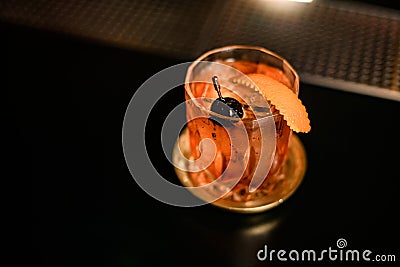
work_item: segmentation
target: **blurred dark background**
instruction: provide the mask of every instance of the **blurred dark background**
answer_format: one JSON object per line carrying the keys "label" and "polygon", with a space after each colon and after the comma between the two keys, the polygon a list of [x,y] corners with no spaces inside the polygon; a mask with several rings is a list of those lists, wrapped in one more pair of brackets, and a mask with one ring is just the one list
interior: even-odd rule
{"label": "blurred dark background", "polygon": [[[377,254],[395,254],[399,260],[399,235],[397,214],[399,199],[398,139],[400,56],[400,14],[394,1],[314,1],[310,3],[279,4],[258,0],[185,1],[181,0],[114,1],[110,0],[90,1],[21,1],[2,0],[0,4],[1,57],[6,67],[5,76],[7,117],[10,121],[11,137],[6,144],[18,165],[8,177],[18,180],[28,176],[31,188],[31,220],[23,223],[32,232],[29,262],[43,266],[283,266],[282,262],[258,262],[256,252],[265,245],[273,249],[325,249],[335,247],[337,238],[346,238],[349,249],[368,249]],[[300,96],[310,115],[313,129],[308,135],[298,135],[306,148],[308,167],[304,182],[289,200],[270,212],[247,216],[226,212],[209,205],[188,209],[169,206],[155,200],[139,188],[130,175],[124,160],[121,141],[122,124],[126,108],[136,89],[147,79],[157,72],[174,64],[194,59],[206,50],[227,44],[244,44],[265,46],[287,58],[299,72],[302,81]],[[155,167],[166,176],[175,177],[174,168],[164,159],[159,143],[159,132],[148,130],[145,135]],[[148,125],[148,129],[159,129],[164,114],[183,99],[183,88],[176,88],[159,102]]]}
{"label": "blurred dark background", "polygon": [[400,81],[399,66],[399,41],[400,31],[398,10],[396,1],[326,1],[316,0],[310,3],[300,3],[285,1],[251,0],[190,1],[176,0],[118,1],[114,0],[86,1],[79,0],[63,1],[17,1],[1,1],[0,18],[6,22],[33,28],[47,30],[118,47],[138,50],[186,60],[194,59],[203,52],[212,48],[232,44],[248,44],[264,46],[282,55],[289,60],[300,73],[304,82],[331,88],[351,91],[386,98],[399,100]]}

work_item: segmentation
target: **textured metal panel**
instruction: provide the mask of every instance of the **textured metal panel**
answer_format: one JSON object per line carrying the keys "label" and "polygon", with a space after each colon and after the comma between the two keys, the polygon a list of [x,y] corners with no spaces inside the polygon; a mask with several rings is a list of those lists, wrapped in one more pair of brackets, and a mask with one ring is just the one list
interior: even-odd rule
{"label": "textured metal panel", "polygon": [[44,0],[31,1],[21,0],[0,1],[0,17],[9,21],[30,26],[73,34],[130,48],[152,51],[162,54],[189,58],[200,51],[196,49],[202,42],[204,28],[209,26],[207,22],[212,12],[212,8],[218,6],[212,0],[198,1],[168,0],[170,1],[156,0],[135,1],[101,0],[96,1],[88,0],[60,0],[56,1]]}
{"label": "textured metal panel", "polygon": [[96,1],[82,0],[59,1],[41,0],[36,1],[9,0],[0,2],[0,19],[29,26],[62,32],[113,44],[119,46],[154,52],[184,59],[192,59],[208,49],[225,45],[242,44],[263,46],[280,54],[289,60],[299,72],[302,81],[323,86],[392,99],[400,100],[400,15],[398,11],[351,3],[333,2],[329,5],[316,1],[312,4],[296,3],[279,4],[264,0],[235,0],[216,1],[156,0],[132,1],[100,0]]}
{"label": "textured metal panel", "polygon": [[[299,72],[303,81],[333,87],[344,87],[348,90],[362,93],[361,87],[354,84],[365,84],[365,93],[384,97],[400,99],[398,94],[386,90],[376,91],[380,88],[385,88],[396,92],[400,91],[400,71],[399,67],[400,49],[400,17],[398,13],[381,10],[375,10],[347,4],[323,5],[314,5],[295,3],[288,5],[267,3],[263,1],[232,1],[225,9],[222,23],[213,45],[218,46],[234,43],[245,44],[254,44],[266,47],[282,55],[290,61]],[[339,81],[336,85],[332,80]],[[324,78],[330,80],[325,83]]]}

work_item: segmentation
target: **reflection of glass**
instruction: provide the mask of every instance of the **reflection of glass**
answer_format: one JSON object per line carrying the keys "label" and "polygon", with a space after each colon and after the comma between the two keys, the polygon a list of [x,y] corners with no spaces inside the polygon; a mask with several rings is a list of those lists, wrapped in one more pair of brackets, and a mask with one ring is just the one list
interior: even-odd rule
{"label": "reflection of glass", "polygon": [[[180,171],[176,171],[186,186],[200,186],[211,183],[217,178],[222,177],[222,185],[216,186],[215,190],[224,191],[223,183],[240,177],[238,184],[214,204],[237,211],[250,212],[260,211],[278,204],[295,190],[304,174],[305,156],[300,142],[296,137],[291,138],[292,132],[279,112],[259,93],[250,84],[246,74],[259,73],[269,76],[284,84],[297,94],[299,90],[299,78],[296,72],[283,58],[263,48],[240,46],[232,46],[213,50],[201,56],[189,69],[186,77],[185,94],[187,100],[192,100],[187,106],[188,127],[180,141],[181,148],[190,159],[196,160],[214,148],[201,141],[209,138],[215,145],[215,154],[212,162],[201,171],[184,173]],[[231,97],[242,103],[244,114],[243,119],[222,116],[210,110],[211,104],[218,96],[211,83],[211,78],[216,74],[221,82],[221,92],[224,97]],[[246,142],[238,142],[233,140],[239,135],[240,127],[246,130],[247,136]],[[258,180],[262,182],[255,191],[251,190],[252,180],[261,174]],[[294,155],[297,160],[287,159],[288,155]],[[210,64],[203,61],[216,62],[221,64]],[[289,152],[291,146],[293,151]]]}

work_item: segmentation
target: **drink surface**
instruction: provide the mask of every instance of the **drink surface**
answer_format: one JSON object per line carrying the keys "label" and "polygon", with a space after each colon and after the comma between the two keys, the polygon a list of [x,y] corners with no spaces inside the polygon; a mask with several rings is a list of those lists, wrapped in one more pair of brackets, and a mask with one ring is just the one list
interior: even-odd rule
{"label": "drink surface", "polygon": [[[220,66],[214,64],[209,67],[213,69],[198,73],[198,80],[209,80],[210,73],[217,76],[221,83],[221,92],[224,97],[232,97],[242,103],[244,114],[243,119],[237,119],[229,126],[232,138],[236,137],[234,132],[239,125],[245,126],[248,138],[248,144],[239,144],[233,145],[226,129],[205,111],[203,117],[190,120],[196,114],[202,113],[197,105],[187,105],[188,126],[190,139],[191,155],[192,159],[199,159],[201,154],[208,151],[207,143],[201,143],[201,140],[210,138],[216,146],[216,154],[213,162],[203,171],[190,173],[195,186],[200,186],[211,182],[220,177],[227,181],[241,177],[240,181],[224,198],[237,201],[248,201],[267,188],[266,186],[271,178],[279,174],[279,168],[286,158],[291,131],[283,117],[260,93],[255,90],[243,76],[238,76],[238,72],[225,66],[228,65],[245,74],[259,73],[270,77],[280,82],[290,88],[296,93],[289,81],[282,71],[264,64],[245,61],[219,61]],[[253,193],[249,193],[249,184],[253,177],[256,167],[260,162],[262,140],[260,127],[263,127],[260,118],[272,117],[275,123],[276,130],[275,152],[269,172],[262,185]],[[204,110],[209,111],[212,103],[218,96],[211,82],[194,82],[190,84],[191,92],[195,98],[199,98],[198,103]],[[232,165],[226,172],[228,163]],[[186,91],[186,99],[190,98]]]}

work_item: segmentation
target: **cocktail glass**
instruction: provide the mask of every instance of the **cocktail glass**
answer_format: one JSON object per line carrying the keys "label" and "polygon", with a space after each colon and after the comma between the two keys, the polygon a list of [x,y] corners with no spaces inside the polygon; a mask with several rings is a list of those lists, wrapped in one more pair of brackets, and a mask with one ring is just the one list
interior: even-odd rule
{"label": "cocktail glass", "polygon": [[[306,158],[303,146],[278,109],[262,95],[246,75],[256,73],[268,76],[287,86],[298,96],[299,90],[299,77],[295,70],[284,58],[262,47],[242,46],[229,46],[212,50],[199,57],[188,69],[185,84],[187,126],[176,143],[173,158],[177,166],[185,164],[185,170],[175,168],[177,174],[182,183],[189,188],[202,186],[208,195],[219,196],[215,199],[204,197],[205,201],[212,199],[211,204],[237,212],[251,213],[264,211],[280,204],[295,191],[303,179],[306,167]],[[213,103],[219,96],[212,81],[213,76],[218,77],[222,96],[238,100],[243,108],[243,117],[222,115],[212,109]],[[195,194],[202,198],[204,194]],[[182,156],[189,160],[183,160]]]}

